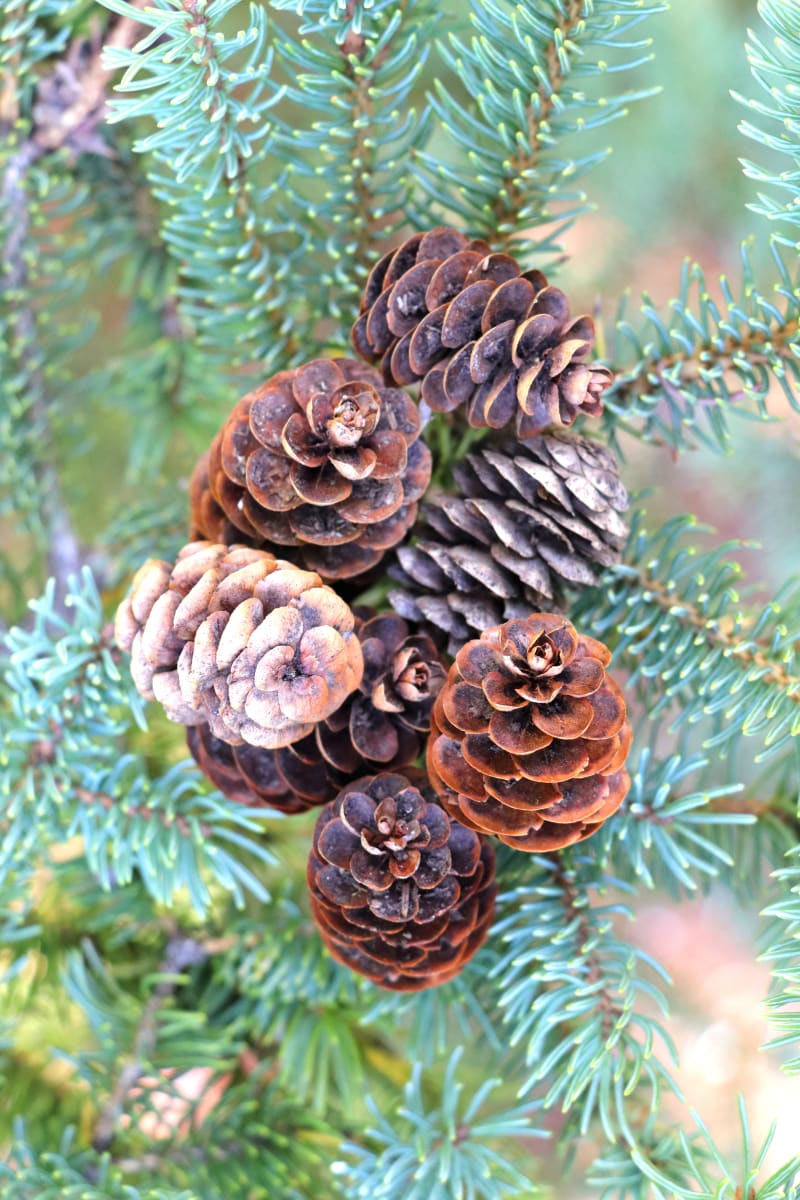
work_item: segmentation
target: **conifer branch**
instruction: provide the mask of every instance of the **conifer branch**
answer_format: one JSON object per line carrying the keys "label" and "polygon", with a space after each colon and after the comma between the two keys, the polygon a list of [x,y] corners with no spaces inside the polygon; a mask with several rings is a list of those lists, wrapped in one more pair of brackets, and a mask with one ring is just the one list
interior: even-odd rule
{"label": "conifer branch", "polygon": [[506,176],[492,206],[492,211],[496,224],[496,241],[500,249],[509,250],[517,232],[519,213],[527,199],[527,176],[537,168],[543,144],[542,136],[547,134],[548,120],[556,107],[559,95],[568,74],[570,50],[574,50],[570,39],[580,34],[585,17],[586,6],[582,0],[566,0],[553,31],[553,36],[544,49],[544,67],[538,88],[526,102],[524,110],[527,123],[526,136],[508,162]]}
{"label": "conifer branch", "polygon": [[[91,47],[88,60],[84,60],[85,38],[74,41],[64,59],[39,84],[39,95],[46,93],[48,82],[66,72],[72,87],[70,102],[61,109],[52,104],[35,104],[30,129],[6,162],[0,187],[0,209],[6,216],[8,230],[0,259],[4,268],[0,280],[0,293],[13,308],[8,320],[10,358],[26,376],[28,414],[36,431],[38,450],[33,466],[40,502],[40,516],[46,538],[48,569],[56,584],[56,612],[63,613],[70,579],[78,574],[84,556],[69,516],[58,473],[43,366],[46,357],[40,348],[37,316],[30,304],[29,265],[27,244],[30,228],[30,211],[27,176],[40,159],[65,148],[77,154],[88,148],[95,149],[94,136],[103,114],[108,73],[101,64],[99,42]],[[132,45],[141,27],[133,17],[113,21],[108,44],[120,47]],[[4,89],[0,138],[10,137],[18,104],[11,91],[14,77],[10,74]],[[147,0],[135,0],[134,8],[142,8]]]}

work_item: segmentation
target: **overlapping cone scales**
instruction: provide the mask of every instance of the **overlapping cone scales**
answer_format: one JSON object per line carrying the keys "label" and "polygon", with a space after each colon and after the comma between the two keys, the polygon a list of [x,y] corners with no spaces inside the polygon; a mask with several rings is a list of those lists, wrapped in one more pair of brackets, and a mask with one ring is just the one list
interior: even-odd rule
{"label": "overlapping cone scales", "polygon": [[464,405],[471,426],[501,428],[515,420],[518,437],[527,438],[552,425],[571,425],[579,413],[597,417],[602,410],[602,394],[612,379],[609,370],[588,361],[594,345],[594,324],[589,316],[570,317],[567,298],[538,271],[523,272],[515,259],[446,227],[415,235],[383,257],[371,272],[351,338],[355,349],[367,361],[381,361],[384,378],[402,386],[422,379],[422,397],[434,411],[449,411]]}
{"label": "overlapping cone scales", "polygon": [[253,548],[196,542],[182,548],[175,565],[152,559],[135,576],[131,595],[118,610],[115,629],[118,645],[131,653],[131,670],[138,690],[146,699],[158,699],[171,719],[187,725],[208,724],[212,733],[223,741],[275,748],[293,743],[311,733],[316,723],[336,710],[361,681],[364,662],[351,608],[316,575]]}
{"label": "overlapping cone scales", "polygon": [[383,613],[358,624],[357,630],[364,659],[364,673],[359,687],[338,711],[317,725],[315,736],[318,749],[323,758],[343,781],[375,770],[404,767],[415,761],[423,752],[434,700],[444,682],[446,671],[433,642],[428,636],[414,634],[404,620],[392,613]]}
{"label": "overlapping cone scales", "polygon": [[605,669],[610,657],[607,648],[590,637],[579,635],[565,617],[543,613],[493,628],[461,649],[436,702],[427,758],[429,774],[442,802],[456,819],[481,832],[494,834],[511,847],[534,852],[556,850],[590,836],[621,805],[630,783],[624,765],[632,738],[621,691]]}
{"label": "overlapping cone scales", "polygon": [[384,772],[352,783],[319,815],[307,872],[313,914],[332,956],[385,988],[408,991],[435,986],[455,976],[484,941],[494,913],[494,854],[486,841],[450,818],[432,799],[420,774],[403,775]]}
{"label": "overlapping cone scales", "polygon": [[564,587],[577,588],[597,583],[599,570],[619,562],[628,531],[622,515],[629,501],[612,452],[593,442],[562,430],[522,443],[510,439],[486,445],[453,468],[458,494],[442,495],[423,507],[417,543],[399,547],[389,573],[404,586],[389,593],[392,604],[405,618],[445,631],[453,655],[467,639],[512,617],[527,616],[532,610],[563,605]]}
{"label": "overlapping cone scales", "polygon": [[318,359],[294,370],[279,373],[239,401],[206,455],[195,467],[190,494],[193,529],[197,535],[220,540],[230,537],[231,527],[250,545],[291,548],[290,557],[326,579],[354,577],[377,564],[384,553],[406,535],[416,517],[417,503],[430,481],[431,456],[419,437],[421,425],[417,406],[401,389],[384,387],[376,371],[349,359]]}
{"label": "overlapping cone scales", "polygon": [[319,752],[314,737],[310,735],[290,745],[276,749],[266,749],[245,743],[233,746],[214,736],[206,724],[187,728],[187,744],[191,754],[207,778],[227,797],[241,804],[257,807],[269,807],[286,814],[300,813],[329,802],[340,791],[341,783]]}

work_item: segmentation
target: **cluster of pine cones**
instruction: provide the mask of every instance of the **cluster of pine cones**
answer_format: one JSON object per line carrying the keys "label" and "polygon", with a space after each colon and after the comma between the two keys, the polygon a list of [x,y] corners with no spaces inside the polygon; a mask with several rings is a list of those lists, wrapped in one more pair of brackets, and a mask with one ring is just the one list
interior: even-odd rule
{"label": "cluster of pine cones", "polygon": [[[139,570],[116,618],[116,635],[142,696],[159,701],[171,719],[186,725],[189,749],[204,773],[228,798],[293,814],[319,807],[307,875],[312,912],[332,956],[386,988],[415,991],[451,979],[484,941],[494,915],[494,838],[527,852],[552,852],[590,836],[621,805],[629,785],[624,766],[631,734],[620,689],[607,672],[609,652],[603,644],[575,630],[564,614],[567,591],[591,584],[621,556],[627,498],[613,456],[603,446],[565,431],[579,415],[598,416],[610,373],[589,360],[595,334],[590,317],[570,318],[566,298],[537,271],[523,272],[514,258],[450,229],[436,228],[390,251],[372,270],[351,340],[360,359],[319,359],[276,375],[238,402],[194,472],[191,487],[191,539],[172,564],[152,559]],[[423,434],[432,409],[488,431],[477,450],[454,468],[453,491],[434,495],[429,488],[433,462]],[[353,602],[388,554],[392,611],[378,613]],[[419,404],[403,389],[418,384]]]}

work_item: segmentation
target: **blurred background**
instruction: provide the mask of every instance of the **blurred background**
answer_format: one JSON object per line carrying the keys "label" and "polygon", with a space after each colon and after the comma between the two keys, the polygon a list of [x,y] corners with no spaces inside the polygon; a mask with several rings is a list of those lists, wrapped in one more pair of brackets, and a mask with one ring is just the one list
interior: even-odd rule
{"label": "blurred background", "polygon": [[[736,126],[745,113],[729,92],[754,93],[743,46],[748,26],[758,26],[755,0],[672,0],[672,9],[648,22],[655,60],[623,80],[630,89],[663,84],[662,93],[636,104],[627,118],[586,136],[600,146],[613,142],[614,153],[587,177],[586,186],[596,211],[582,217],[566,237],[567,260],[559,267],[558,284],[569,294],[574,312],[591,311],[612,324],[620,295],[629,289],[633,314],[642,291],[662,307],[676,294],[683,259],[700,262],[713,289],[720,273],[739,283],[739,242],[755,231],[766,242],[765,221],[746,209],[755,187],[743,177],[738,159],[752,151]],[[770,1161],[777,1165],[798,1150],[798,1086],[781,1074],[779,1058],[759,1051],[768,1034],[761,1003],[768,988],[768,968],[758,962],[759,921],[722,889],[683,906],[653,893],[637,906],[636,938],[672,973],[673,1033],[683,1060],[678,1076],[689,1106],[699,1109],[723,1150],[738,1146],[736,1093],[745,1095],[756,1136],[763,1134],[774,1116],[780,1122]],[[627,440],[625,477],[630,490],[654,489],[645,502],[651,527],[678,512],[692,512],[716,529],[718,538],[737,537],[759,542],[741,555],[751,583],[768,596],[800,565],[800,419],[777,390],[770,403],[775,423],[732,422],[735,448],[728,458],[699,449],[675,459],[668,453]],[[137,434],[126,414],[97,410],[70,417],[60,432],[68,456],[65,477],[81,539],[92,545],[102,538],[123,497],[136,492],[124,481],[128,441]],[[102,314],[99,332],[81,353],[83,368],[123,369],[128,341],[124,330],[136,322],[136,299],[120,301],[120,271],[97,281],[85,303]],[[5,574],[0,597],[8,621],[20,616],[30,586],[15,574],[33,551],[10,521],[0,538]],[[184,431],[171,443],[164,476],[186,480],[196,454],[224,413],[212,404],[208,413],[185,414]],[[33,1061],[64,1017],[45,1008],[31,1013],[19,1047]],[[183,734],[154,715],[148,746],[157,764],[184,757]],[[585,1195],[558,1185],[558,1199]],[[462,15],[461,0],[448,0],[443,7]],[[767,256],[756,253],[769,287]],[[542,1167],[531,1158],[531,1175],[538,1176]],[[530,1155],[543,1153],[538,1142]]]}

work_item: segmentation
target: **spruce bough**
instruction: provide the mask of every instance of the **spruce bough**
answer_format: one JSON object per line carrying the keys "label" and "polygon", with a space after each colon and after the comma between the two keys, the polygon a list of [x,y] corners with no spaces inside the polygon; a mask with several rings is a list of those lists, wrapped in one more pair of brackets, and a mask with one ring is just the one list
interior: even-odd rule
{"label": "spruce bough", "polygon": [[[12,614],[3,638],[0,895],[4,1087],[18,1124],[3,1128],[0,1195],[112,1198],[379,1196],[385,1200],[536,1195],[554,1107],[567,1154],[585,1139],[594,1150],[587,1183],[602,1196],[797,1196],[798,1159],[768,1174],[741,1103],[742,1161],[727,1162],[697,1113],[676,1127],[667,976],[632,940],[628,921],[639,890],[658,884],[680,900],[720,878],[764,911],[774,1042],[796,1071],[798,986],[798,591],[791,582],[766,605],[739,596],[737,553],[681,516],[649,525],[636,499],[624,550],[619,483],[610,455],[628,436],[678,452],[697,444],[724,450],[741,415],[770,417],[776,387],[797,409],[797,181],[769,152],[797,161],[800,17],[796,4],[759,3],[762,31],[747,44],[759,99],[745,101],[762,254],[713,300],[699,269],[685,270],[669,319],[649,305],[601,330],[602,362],[586,351],[591,332],[541,276],[558,248],[551,218],[577,219],[584,206],[579,130],[616,118],[647,91],[602,95],[603,72],[642,65],[663,4],[636,0],[473,0],[468,26],[426,1],[279,0],[259,7],[226,0],[78,3],[0,4],[2,506],[22,519],[26,562],[5,572]],[[345,358],[361,295],[366,300],[354,350],[382,359],[369,387],[308,411],[309,395],[247,457],[272,451],[293,513],[322,498],[343,523],[271,516],[257,554],[287,561],[307,592],[327,588],[337,534],[349,523],[334,609],[354,625],[313,637],[318,669],[286,678],[254,663],[242,705],[294,690],[289,720],[310,726],[288,746],[255,747],[271,764],[193,724],[192,751],[216,786],[186,757],[181,734],[140,701],[109,621],[144,558],[174,563],[187,536],[185,481],[240,397],[274,377],[296,379],[304,364]],[[437,821],[413,761],[433,705],[470,723],[472,713],[437,698],[451,657],[481,632],[561,603],[577,631],[609,646],[633,728],[627,800],[588,840],[556,852],[520,853],[486,833],[452,834],[451,869],[421,845]],[[416,931],[411,976],[427,961],[454,977],[421,991],[381,990],[330,958],[312,923],[302,870],[320,810],[313,875],[331,943],[361,910],[325,891],[321,873],[348,857],[379,935],[364,942],[375,978],[385,973],[386,920],[443,887],[475,897],[466,956]],[[91,544],[75,531],[69,419],[88,411],[130,454],[107,529]],[[115,356],[91,368],[92,322],[75,320],[75,297],[113,269],[127,330]],[[372,268],[433,225],[457,227],[456,241],[392,297]],[[229,546],[224,433],[193,512],[217,523],[202,535]],[[376,437],[372,400],[402,387],[425,406],[398,439]],[[357,847],[344,803],[301,815],[340,796],[356,754],[367,764],[377,821],[361,805]],[[19,1040],[30,1011],[71,1013],[44,1030],[67,1064],[59,1078]],[[226,643],[208,641],[214,668],[258,629],[256,581]],[[355,645],[346,691],[319,725],[312,701],[340,680],[332,634]],[[387,537],[378,546],[351,495],[368,496],[378,463]],[[582,457],[584,485],[570,494],[560,453],[584,439],[605,448]],[[264,653],[301,655],[306,628],[289,618]],[[584,697],[573,695],[559,719],[563,747],[580,740]],[[500,772],[490,785],[518,801],[548,783]],[[463,252],[493,261],[492,278],[473,278],[441,265]],[[515,452],[514,439],[578,419],[539,452]],[[374,626],[401,584],[405,631]],[[323,528],[334,543],[305,565],[292,554]],[[540,643],[516,649],[538,676],[551,668]],[[459,729],[479,771],[489,734]],[[433,470],[429,499],[457,528],[414,511]],[[480,495],[491,454],[514,471]],[[218,698],[210,672],[184,667],[195,688]],[[490,923],[485,870],[495,857],[498,897]],[[502,589],[528,569],[521,609]],[[154,676],[179,669],[149,642]],[[417,580],[399,543],[431,564]],[[284,796],[286,821],[267,806]]]}

